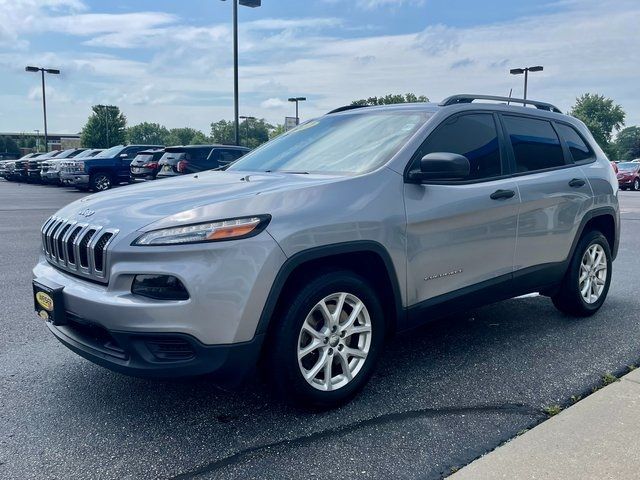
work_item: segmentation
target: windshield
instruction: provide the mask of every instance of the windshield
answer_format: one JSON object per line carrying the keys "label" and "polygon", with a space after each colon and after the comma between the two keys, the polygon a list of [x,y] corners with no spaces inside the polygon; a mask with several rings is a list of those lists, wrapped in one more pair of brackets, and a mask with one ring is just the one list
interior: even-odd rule
{"label": "windshield", "polygon": [[618,164],[618,169],[621,171],[633,171],[639,168],[640,167],[640,163],[634,163],[629,162],[625,163],[622,163]]}
{"label": "windshield", "polygon": [[90,155],[96,151],[89,149],[81,152],[73,158],[78,159],[84,158],[90,156],[92,156]]}
{"label": "windshield", "polygon": [[94,157],[95,158],[112,158],[119,154],[122,149],[125,148],[121,145],[119,145],[110,148],[101,152]]}
{"label": "windshield", "polygon": [[353,113],[337,115],[329,115],[306,123],[280,136],[241,158],[228,168],[229,171],[274,171],[338,173],[362,173],[373,170],[388,161],[431,115],[427,112],[404,111],[400,112]]}

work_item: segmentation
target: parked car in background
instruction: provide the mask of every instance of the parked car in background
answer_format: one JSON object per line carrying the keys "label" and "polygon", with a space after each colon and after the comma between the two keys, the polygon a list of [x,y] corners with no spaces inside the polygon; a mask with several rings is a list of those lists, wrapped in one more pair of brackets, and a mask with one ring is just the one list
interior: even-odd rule
{"label": "parked car in background", "polygon": [[[63,186],[73,186],[74,179],[73,177],[77,172],[77,165],[86,159],[94,157],[105,149],[87,149],[80,153],[73,158],[63,160],[60,165],[60,181]],[[81,168],[84,168],[83,163]]]}
{"label": "parked car in background", "polygon": [[46,161],[57,157],[65,151],[59,150],[53,150],[49,152],[29,159],[26,161],[27,176],[26,180],[30,182],[37,183],[41,182],[41,167],[42,163]]}
{"label": "parked car in background", "polygon": [[6,178],[10,180],[17,181],[26,181],[28,177],[28,163],[29,159],[30,159],[44,155],[43,153],[30,153],[16,160],[6,162],[6,166],[7,170],[11,170],[10,174],[8,173]]}
{"label": "parked car in background", "polygon": [[69,149],[62,151],[52,159],[48,159],[40,163],[40,176],[42,183],[60,185],[60,171],[62,162],[66,159],[73,158],[86,150],[83,148],[78,148],[76,149]]}
{"label": "parked car in background", "polygon": [[157,178],[162,178],[199,172],[224,167],[229,165],[250,151],[250,149],[246,147],[223,145],[190,145],[186,146],[179,146],[167,147],[164,154],[159,162],[159,170],[157,174]]}
{"label": "parked car in background", "polygon": [[620,189],[631,189],[636,191],[640,191],[640,162],[624,162],[618,164],[618,170],[617,177]]}
{"label": "parked car in background", "polygon": [[159,161],[165,151],[164,147],[159,149],[152,149],[140,151],[130,164],[130,182],[153,180],[155,179],[159,169]]}
{"label": "parked car in background", "polygon": [[151,149],[163,148],[162,146],[156,145],[118,145],[103,151],[91,158],[78,159],[74,165],[74,170],[70,177],[72,185],[81,190],[103,191],[121,183],[130,181],[130,163],[140,151]]}

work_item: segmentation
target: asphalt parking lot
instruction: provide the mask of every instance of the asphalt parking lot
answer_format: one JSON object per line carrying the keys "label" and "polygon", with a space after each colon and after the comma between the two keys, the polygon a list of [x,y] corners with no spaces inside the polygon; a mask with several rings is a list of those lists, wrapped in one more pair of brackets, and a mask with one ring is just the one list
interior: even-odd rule
{"label": "asphalt parking lot", "polygon": [[98,367],[72,353],[56,341],[33,312],[30,270],[38,257],[41,223],[59,207],[85,194],[66,189],[0,181],[0,456],[0,479],[51,478],[184,478],[414,478],[429,479],[442,477],[546,418],[544,406],[569,403],[572,396],[590,392],[606,372],[622,373],[630,365],[640,363],[639,275],[640,265],[640,192],[620,192],[623,216],[621,245],[607,302],[597,316],[580,320],[564,317],[555,310],[548,298],[536,296],[515,299],[439,321],[412,333],[399,336],[386,348],[380,367],[361,396],[342,409],[321,413],[300,412],[276,403],[257,378],[238,392],[221,391],[204,379],[164,381],[129,378]]}

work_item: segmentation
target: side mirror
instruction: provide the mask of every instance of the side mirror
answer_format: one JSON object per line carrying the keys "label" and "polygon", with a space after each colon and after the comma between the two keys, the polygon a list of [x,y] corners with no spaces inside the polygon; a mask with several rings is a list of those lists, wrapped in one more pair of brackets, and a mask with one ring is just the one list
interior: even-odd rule
{"label": "side mirror", "polygon": [[462,155],[446,152],[436,152],[425,155],[420,162],[420,171],[410,171],[409,178],[418,183],[429,180],[461,180],[467,178],[470,172],[470,164],[467,158]]}

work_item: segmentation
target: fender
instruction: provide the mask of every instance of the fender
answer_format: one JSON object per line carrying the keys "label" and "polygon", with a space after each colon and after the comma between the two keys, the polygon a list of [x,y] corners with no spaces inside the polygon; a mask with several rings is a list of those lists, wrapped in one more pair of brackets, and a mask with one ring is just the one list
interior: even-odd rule
{"label": "fender", "polygon": [[612,256],[612,260],[615,260],[617,255],[619,246],[620,228],[619,216],[616,210],[610,206],[606,206],[604,207],[600,207],[594,208],[586,212],[582,219],[576,235],[572,243],[570,251],[566,260],[567,264],[573,257],[578,242],[584,232],[587,223],[594,218],[602,216],[610,216],[614,223],[614,244],[610,245]]}
{"label": "fender", "polygon": [[389,254],[382,244],[375,241],[359,240],[315,247],[296,253],[285,261],[275,278],[262,311],[256,331],[256,335],[266,333],[271,318],[286,282],[293,271],[301,265],[309,261],[340,254],[362,252],[370,252],[379,256],[382,260],[392,287],[397,322],[400,326],[406,313],[402,306],[402,300],[397,275]]}

